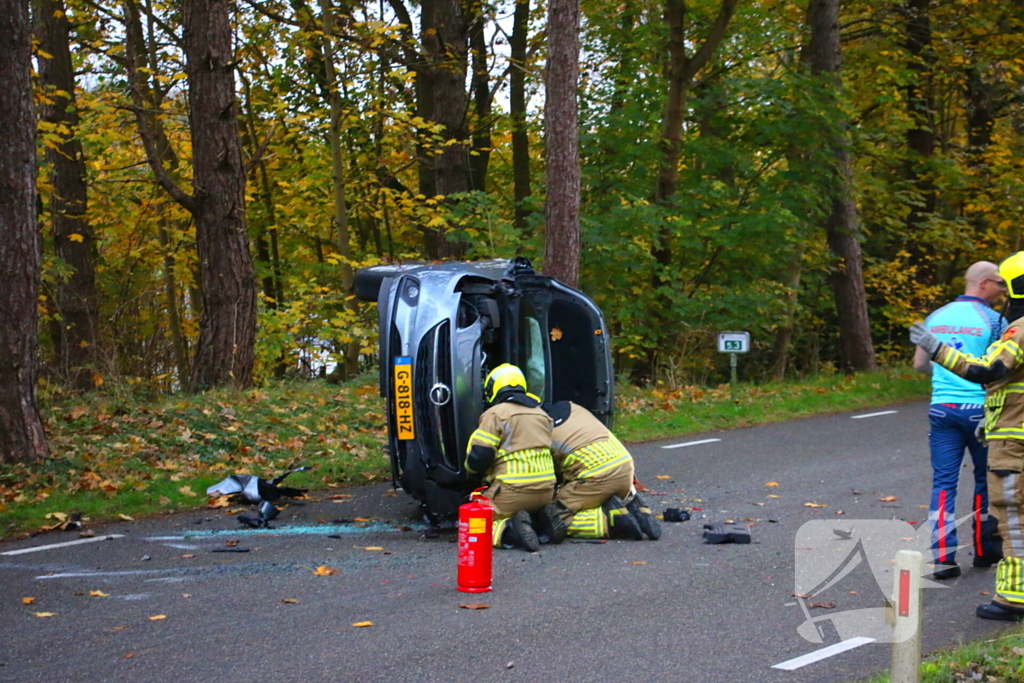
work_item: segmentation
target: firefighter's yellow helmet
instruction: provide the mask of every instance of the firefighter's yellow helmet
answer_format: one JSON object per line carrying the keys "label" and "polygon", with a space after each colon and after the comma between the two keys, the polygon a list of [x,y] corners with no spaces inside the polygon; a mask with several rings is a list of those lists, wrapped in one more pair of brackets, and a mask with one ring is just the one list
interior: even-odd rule
{"label": "firefighter's yellow helmet", "polygon": [[484,396],[488,403],[494,402],[499,392],[503,389],[510,387],[521,387],[525,393],[527,387],[527,383],[524,375],[518,367],[511,364],[505,363],[497,367],[490,372],[487,377],[484,384]]}
{"label": "firefighter's yellow helmet", "polygon": [[1024,251],[1019,251],[1005,259],[999,266],[999,274],[1006,282],[1008,289],[1008,296],[1015,299],[1024,298]]}

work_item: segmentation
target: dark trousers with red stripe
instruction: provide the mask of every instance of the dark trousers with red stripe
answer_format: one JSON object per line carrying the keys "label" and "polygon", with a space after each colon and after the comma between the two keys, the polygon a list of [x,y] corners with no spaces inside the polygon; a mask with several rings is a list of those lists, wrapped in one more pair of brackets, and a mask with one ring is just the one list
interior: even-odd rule
{"label": "dark trousers with red stripe", "polygon": [[930,427],[929,439],[933,480],[929,517],[933,524],[932,535],[932,547],[935,561],[953,563],[958,545],[956,502],[958,481],[965,450],[969,451],[973,464],[975,486],[973,499],[971,503],[972,539],[975,555],[980,557],[984,555],[983,536],[989,525],[982,524],[988,517],[987,465],[987,448],[975,438],[975,429],[984,417],[983,407],[979,405],[951,404],[932,404],[929,411]]}

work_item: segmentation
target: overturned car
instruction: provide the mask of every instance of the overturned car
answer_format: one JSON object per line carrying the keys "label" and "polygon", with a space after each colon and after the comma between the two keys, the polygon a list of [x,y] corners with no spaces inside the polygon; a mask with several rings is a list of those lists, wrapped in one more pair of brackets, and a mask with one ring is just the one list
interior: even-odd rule
{"label": "overturned car", "polygon": [[419,501],[432,525],[453,514],[469,489],[464,462],[466,446],[484,408],[483,380],[492,369],[505,362],[519,366],[526,376],[530,391],[546,401],[571,400],[589,409],[609,427],[613,416],[614,386],[609,339],[602,313],[593,301],[580,292],[533,270],[529,261],[521,257],[512,261],[462,262],[364,268],[356,273],[355,288],[358,298],[378,303],[380,327],[380,390],[387,404],[388,446],[394,483]]}

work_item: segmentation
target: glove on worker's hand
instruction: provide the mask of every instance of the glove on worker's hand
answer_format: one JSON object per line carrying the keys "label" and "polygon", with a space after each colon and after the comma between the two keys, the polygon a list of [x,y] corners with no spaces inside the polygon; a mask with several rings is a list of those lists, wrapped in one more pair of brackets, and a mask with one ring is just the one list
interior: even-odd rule
{"label": "glove on worker's hand", "polygon": [[984,422],[979,422],[979,423],[975,430],[974,435],[977,441],[982,445],[986,445],[985,429]]}
{"label": "glove on worker's hand", "polygon": [[933,357],[941,344],[937,337],[927,330],[926,324],[918,322],[911,326],[909,334],[910,341],[923,349]]}

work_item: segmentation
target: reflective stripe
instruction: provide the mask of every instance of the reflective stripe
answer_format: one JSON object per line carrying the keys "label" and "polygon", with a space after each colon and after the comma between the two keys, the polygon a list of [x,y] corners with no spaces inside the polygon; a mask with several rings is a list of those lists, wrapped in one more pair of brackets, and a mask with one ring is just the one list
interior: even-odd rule
{"label": "reflective stripe", "polygon": [[471,444],[474,440],[479,440],[485,444],[493,446],[497,446],[500,442],[500,438],[497,436],[484,431],[481,429],[476,429],[471,436],[470,441]]}
{"label": "reflective stripe", "polygon": [[939,552],[938,559],[939,562],[945,562],[947,555],[946,550],[945,523],[946,491],[942,490],[939,494],[938,509],[938,519],[936,528],[938,536],[938,548]]}
{"label": "reflective stripe", "polygon": [[534,483],[555,482],[556,478],[549,448],[539,448],[537,449],[526,449],[509,453],[499,452],[499,457],[503,459],[506,469],[504,473],[497,475],[496,479],[508,483]]}
{"label": "reflective stripe", "polygon": [[576,475],[576,479],[592,478],[630,460],[630,454],[613,434],[606,439],[594,442],[574,451],[566,457],[563,467],[564,470],[571,470],[574,466],[582,465],[583,469]]}
{"label": "reflective stripe", "polygon": [[1012,473],[1003,478],[1003,496],[1007,519],[1008,532],[1013,555],[1018,557],[1024,554],[1024,544],[1022,540],[1019,513],[1019,507],[1016,500],[1016,485],[1017,473]]}
{"label": "reflective stripe", "polygon": [[1021,559],[1014,557],[1006,557],[997,565],[996,594],[1011,602],[1024,602],[1024,584],[1021,580]]}
{"label": "reflective stripe", "polygon": [[593,508],[579,511],[573,518],[568,527],[568,536],[576,538],[604,538],[608,536],[605,516],[601,508]]}

